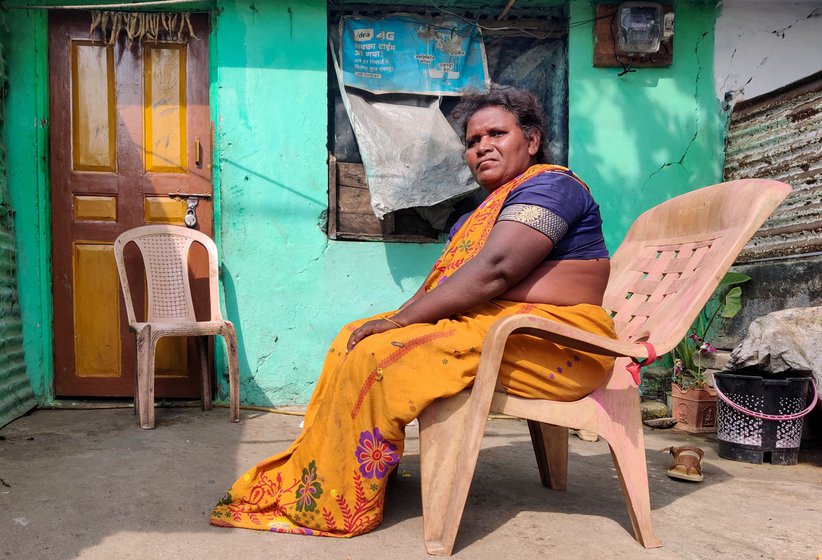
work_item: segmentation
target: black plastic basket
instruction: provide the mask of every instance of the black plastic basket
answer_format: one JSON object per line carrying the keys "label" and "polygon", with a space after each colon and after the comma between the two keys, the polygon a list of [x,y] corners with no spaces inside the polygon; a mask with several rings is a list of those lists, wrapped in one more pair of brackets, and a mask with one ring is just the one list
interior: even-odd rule
{"label": "black plastic basket", "polygon": [[[715,378],[715,387],[717,391],[717,435],[719,442],[718,454],[721,458],[751,463],[761,463],[768,458],[773,465],[792,465],[797,464],[804,416],[813,409],[817,401],[816,388],[812,377],[765,378],[759,375],[747,375],[724,373],[716,373]],[[808,390],[812,391],[812,402],[808,407]]]}

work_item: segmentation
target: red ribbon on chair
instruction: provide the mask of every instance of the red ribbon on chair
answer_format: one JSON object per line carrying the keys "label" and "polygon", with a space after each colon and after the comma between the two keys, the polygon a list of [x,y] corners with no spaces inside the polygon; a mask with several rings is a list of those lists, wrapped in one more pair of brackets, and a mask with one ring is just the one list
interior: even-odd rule
{"label": "red ribbon on chair", "polygon": [[641,367],[648,366],[657,360],[657,354],[655,348],[651,343],[645,342],[641,342],[647,349],[648,353],[648,357],[642,360],[638,360],[635,358],[631,358],[632,362],[626,366],[626,370],[631,374],[636,385],[639,386],[640,382],[640,373]]}

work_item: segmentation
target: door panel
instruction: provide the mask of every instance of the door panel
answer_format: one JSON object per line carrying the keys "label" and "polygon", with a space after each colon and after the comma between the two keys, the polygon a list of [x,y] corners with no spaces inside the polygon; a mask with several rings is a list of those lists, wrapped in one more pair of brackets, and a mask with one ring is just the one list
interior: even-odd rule
{"label": "door panel", "polygon": [[186,102],[185,79],[186,53],[184,47],[177,45],[149,45],[144,50],[145,118],[146,172],[185,173],[187,169],[186,132]]}
{"label": "door panel", "polygon": [[[196,228],[211,236],[210,136],[207,77],[207,19],[202,13],[191,17],[196,37],[186,43],[160,42],[126,45],[123,39],[111,46],[89,37],[90,14],[52,12],[49,21],[52,204],[55,385],[56,396],[132,396],[136,361],[134,335],[128,331],[113,255],[113,240],[123,231],[149,223],[183,224],[187,195],[200,195]],[[199,395],[199,363],[192,339],[164,339],[158,347],[156,393],[157,397],[195,397]],[[132,247],[125,253],[137,318],[147,302],[140,253]],[[192,258],[191,283],[198,309],[208,308],[207,263],[202,253]]]}
{"label": "door panel", "polygon": [[83,171],[116,171],[116,110],[114,90],[114,68],[113,47],[94,43],[89,41],[72,41],[70,63],[72,82],[72,122],[77,124],[73,129],[73,169]]}
{"label": "door panel", "polygon": [[145,196],[144,207],[144,219],[146,224],[164,224],[183,225],[186,212],[186,201],[180,198],[174,199],[167,196],[149,196]]}
{"label": "door panel", "polygon": [[120,302],[117,271],[114,265],[113,243],[91,243],[79,242],[74,244],[73,267],[74,302],[74,348],[76,359],[75,367],[76,375],[80,377],[121,377]]}
{"label": "door panel", "polygon": [[73,195],[74,221],[117,221],[117,201],[116,197],[110,196],[80,195]]}

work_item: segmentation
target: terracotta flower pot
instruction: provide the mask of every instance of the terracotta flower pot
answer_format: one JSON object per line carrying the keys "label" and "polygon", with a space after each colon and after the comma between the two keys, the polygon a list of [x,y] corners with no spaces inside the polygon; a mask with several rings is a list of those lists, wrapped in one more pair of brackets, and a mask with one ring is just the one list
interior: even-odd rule
{"label": "terracotta flower pot", "polygon": [[705,385],[699,388],[691,387],[683,390],[678,384],[672,384],[672,417],[677,420],[676,429],[692,433],[710,433],[716,431],[717,408],[715,392]]}

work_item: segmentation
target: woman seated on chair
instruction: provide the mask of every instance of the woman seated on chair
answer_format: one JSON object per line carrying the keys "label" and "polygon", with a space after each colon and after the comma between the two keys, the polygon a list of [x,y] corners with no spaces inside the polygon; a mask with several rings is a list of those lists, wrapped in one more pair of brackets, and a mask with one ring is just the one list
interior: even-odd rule
{"label": "woman seated on chair", "polygon": [[[513,314],[528,313],[615,338],[612,321],[601,305],[609,273],[609,258],[602,234],[599,209],[585,184],[568,169],[544,163],[545,118],[535,95],[510,88],[492,88],[491,93],[466,95],[455,111],[463,123],[465,160],[476,180],[490,194],[474,212],[461,218],[451,231],[451,241],[418,292],[397,310],[350,323],[341,330],[329,348],[318,383],[308,406],[301,435],[288,449],[257,464],[235,483],[211,514],[211,524],[292,533],[344,537],[371,531],[381,522],[387,478],[403,453],[404,427],[435,399],[453,396],[473,384],[486,331],[496,320]],[[499,383],[514,396],[570,401],[585,397],[605,380],[614,359],[568,349],[529,335],[517,334],[509,339],[499,373]]]}

